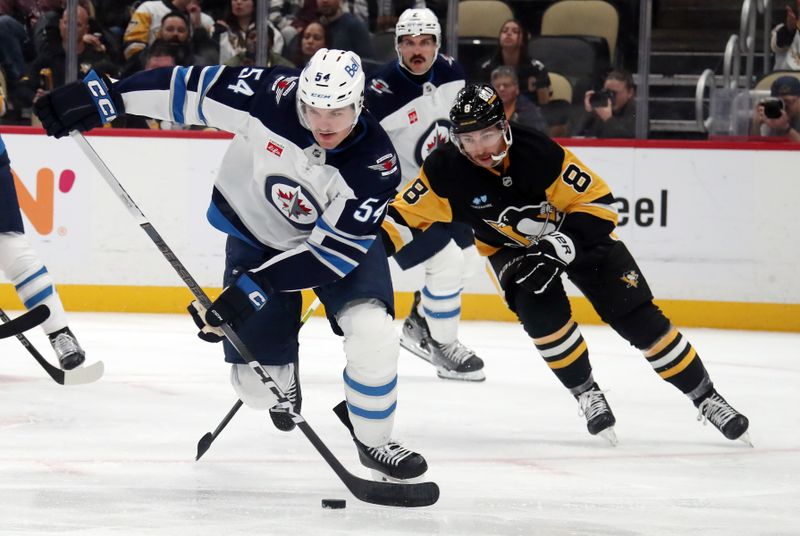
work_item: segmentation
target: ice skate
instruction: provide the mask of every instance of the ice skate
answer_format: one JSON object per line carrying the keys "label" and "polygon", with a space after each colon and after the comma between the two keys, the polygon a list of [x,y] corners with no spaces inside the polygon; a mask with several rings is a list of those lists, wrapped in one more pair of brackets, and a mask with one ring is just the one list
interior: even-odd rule
{"label": "ice skate", "polygon": [[412,353],[434,365],[440,378],[467,381],[484,381],[483,362],[473,351],[458,341],[448,344],[440,344],[432,339],[426,320],[418,313],[417,308],[421,298],[419,290],[414,295],[414,300],[410,312],[403,325],[400,340],[401,346]]}
{"label": "ice skate", "polygon": [[[300,412],[302,404],[302,396],[300,384],[298,367],[294,363],[281,366],[266,366],[264,367],[278,384],[294,408],[294,412]],[[290,414],[284,409],[277,405],[269,409],[270,416],[275,427],[282,431],[292,431],[296,426]]]}
{"label": "ice skate", "polygon": [[715,389],[711,389],[710,393],[705,397],[695,402],[698,412],[697,420],[702,421],[704,425],[710,421],[727,439],[734,440],[738,439],[752,448],[753,445],[748,433],[749,421],[744,415],[736,411]]}
{"label": "ice skate", "polygon": [[82,364],[85,360],[85,352],[78,343],[76,338],[69,328],[67,327],[47,335],[63,370],[71,370]]}
{"label": "ice skate", "polygon": [[423,456],[402,446],[399,442],[391,440],[384,445],[377,447],[370,447],[362,443],[355,437],[353,427],[349,417],[346,401],[342,401],[333,410],[350,432],[358,451],[360,462],[371,471],[373,476],[376,480],[406,483],[418,481],[427,470],[427,464]]}
{"label": "ice skate", "polygon": [[576,396],[580,406],[579,414],[585,416],[589,433],[593,435],[599,435],[608,441],[612,446],[616,446],[618,442],[613,426],[614,427],[616,420],[604,395],[595,382],[591,388]]}

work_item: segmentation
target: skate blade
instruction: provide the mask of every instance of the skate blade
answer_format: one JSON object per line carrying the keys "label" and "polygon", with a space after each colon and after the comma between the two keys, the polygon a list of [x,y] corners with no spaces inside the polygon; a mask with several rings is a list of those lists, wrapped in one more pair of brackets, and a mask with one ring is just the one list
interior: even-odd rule
{"label": "skate blade", "polygon": [[437,368],[437,376],[442,379],[475,382],[480,382],[485,381],[486,377],[483,370],[479,370],[467,372],[460,372],[452,371],[442,368]]}
{"label": "skate blade", "polygon": [[736,440],[741,441],[746,445],[751,448],[754,448],[754,445],[750,437],[749,432],[745,432]]}
{"label": "skate blade", "polygon": [[618,440],[614,430],[613,425],[597,433],[597,435],[608,441],[611,446],[616,447],[618,443]]}
{"label": "skate blade", "polygon": [[429,352],[421,347],[417,344],[412,342],[406,341],[401,336],[400,343],[401,347],[402,347],[414,355],[432,364],[432,359]]}
{"label": "skate blade", "polygon": [[386,482],[402,484],[414,484],[424,482],[424,473],[420,476],[408,479],[398,479],[385,474],[378,470],[374,469],[370,469],[372,476],[373,480],[380,482]]}

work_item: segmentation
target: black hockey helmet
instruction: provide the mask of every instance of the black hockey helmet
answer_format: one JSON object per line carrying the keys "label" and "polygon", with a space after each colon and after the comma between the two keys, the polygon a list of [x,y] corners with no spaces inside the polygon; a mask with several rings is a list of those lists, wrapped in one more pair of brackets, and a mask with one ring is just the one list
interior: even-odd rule
{"label": "black hockey helmet", "polygon": [[452,125],[452,133],[457,134],[484,129],[506,119],[502,101],[491,85],[471,83],[462,88],[457,95],[453,106],[450,111],[449,117]]}

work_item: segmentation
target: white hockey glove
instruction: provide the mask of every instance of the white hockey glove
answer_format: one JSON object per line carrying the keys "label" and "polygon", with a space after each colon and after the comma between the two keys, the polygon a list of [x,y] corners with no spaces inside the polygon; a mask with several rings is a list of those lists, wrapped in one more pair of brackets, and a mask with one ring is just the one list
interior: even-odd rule
{"label": "white hockey glove", "polygon": [[222,341],[225,337],[221,327],[212,327],[205,321],[207,309],[195,299],[187,308],[192,317],[192,318],[196,325],[201,330],[197,333],[199,338],[207,342],[216,343]]}

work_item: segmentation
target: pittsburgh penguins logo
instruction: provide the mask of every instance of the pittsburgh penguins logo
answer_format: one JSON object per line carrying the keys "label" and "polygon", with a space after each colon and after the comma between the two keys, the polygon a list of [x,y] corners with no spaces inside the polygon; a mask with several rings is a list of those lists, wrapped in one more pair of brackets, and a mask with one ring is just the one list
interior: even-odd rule
{"label": "pittsburgh penguins logo", "polygon": [[496,221],[483,220],[490,226],[520,246],[527,247],[538,237],[555,231],[563,215],[559,213],[548,202],[543,202],[537,205],[528,205],[521,207],[509,207],[504,210]]}
{"label": "pittsburgh penguins logo", "polygon": [[299,184],[290,178],[279,175],[271,175],[266,177],[265,186],[265,197],[294,227],[304,230],[309,230],[313,228],[321,212],[320,206],[311,194]]}
{"label": "pittsburgh penguins logo", "polygon": [[450,122],[445,120],[440,120],[433,123],[418,140],[414,153],[417,165],[420,166],[430,153],[438,147],[447,143],[449,139]]}
{"label": "pittsburgh penguins logo", "polygon": [[622,275],[621,280],[626,284],[626,288],[637,288],[639,281],[639,274],[634,270],[630,270]]}

